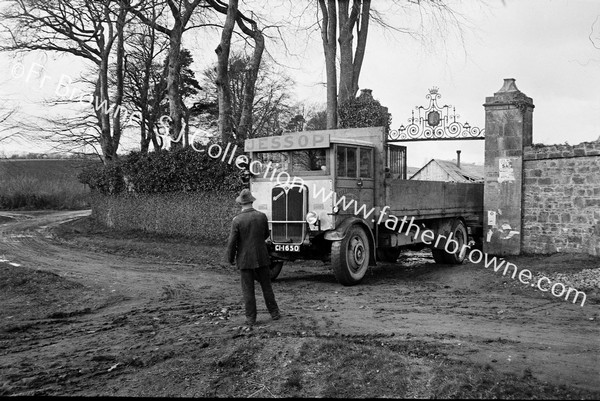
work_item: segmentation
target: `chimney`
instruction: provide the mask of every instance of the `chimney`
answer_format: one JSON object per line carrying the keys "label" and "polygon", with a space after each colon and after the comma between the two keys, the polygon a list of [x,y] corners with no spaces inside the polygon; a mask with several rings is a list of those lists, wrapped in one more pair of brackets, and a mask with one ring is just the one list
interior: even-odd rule
{"label": "chimney", "polygon": [[461,150],[458,150],[456,151],[457,155],[457,163],[456,163],[458,168],[460,169],[460,158]]}

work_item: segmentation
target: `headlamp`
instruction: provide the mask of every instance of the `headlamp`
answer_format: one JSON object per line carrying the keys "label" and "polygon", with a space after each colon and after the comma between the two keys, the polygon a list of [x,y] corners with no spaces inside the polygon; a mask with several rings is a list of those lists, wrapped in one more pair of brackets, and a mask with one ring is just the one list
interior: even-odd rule
{"label": "headlamp", "polygon": [[306,222],[310,224],[311,225],[315,225],[318,221],[318,216],[316,212],[312,211],[311,211],[307,213],[306,218]]}

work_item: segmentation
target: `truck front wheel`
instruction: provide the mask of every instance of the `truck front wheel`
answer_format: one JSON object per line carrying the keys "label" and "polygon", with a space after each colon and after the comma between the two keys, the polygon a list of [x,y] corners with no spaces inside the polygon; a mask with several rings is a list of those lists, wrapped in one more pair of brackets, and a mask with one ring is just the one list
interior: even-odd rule
{"label": "truck front wheel", "polygon": [[364,276],[368,268],[369,263],[370,247],[367,234],[363,228],[358,225],[352,225],[342,240],[333,242],[331,249],[331,260],[332,266],[336,279],[342,284],[347,286],[354,285],[360,282]]}

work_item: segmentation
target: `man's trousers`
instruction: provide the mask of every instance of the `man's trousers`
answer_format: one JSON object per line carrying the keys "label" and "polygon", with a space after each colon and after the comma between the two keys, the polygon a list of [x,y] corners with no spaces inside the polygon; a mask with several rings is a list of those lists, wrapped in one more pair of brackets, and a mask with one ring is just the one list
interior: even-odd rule
{"label": "man's trousers", "polygon": [[272,289],[270,277],[270,268],[266,266],[254,269],[240,269],[242,290],[244,299],[246,320],[246,324],[255,324],[257,314],[255,294],[255,280],[259,282],[263,293],[266,306],[272,317],[279,316],[279,309]]}

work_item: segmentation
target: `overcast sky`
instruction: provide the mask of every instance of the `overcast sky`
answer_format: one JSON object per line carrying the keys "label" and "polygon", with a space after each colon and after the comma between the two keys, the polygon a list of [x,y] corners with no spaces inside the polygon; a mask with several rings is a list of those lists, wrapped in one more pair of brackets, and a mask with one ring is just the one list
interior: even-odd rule
{"label": "overcast sky", "polygon": [[[456,30],[450,29],[445,42],[432,31],[433,43],[423,43],[408,37],[382,33],[381,29],[371,29],[364,66],[359,85],[373,90],[373,95],[392,112],[392,129],[405,124],[415,106],[428,106],[425,97],[430,87],[437,86],[442,97],[438,103],[454,105],[463,122],[484,128],[484,97],[491,96],[501,88],[504,78],[515,78],[518,89],[533,98],[535,107],[533,117],[533,143],[576,143],[597,140],[600,136],[600,49],[595,49],[589,38],[594,24],[595,46],[600,47],[600,0],[506,0],[505,5],[499,0],[489,0],[484,6],[478,1],[468,1],[458,8],[471,26],[464,29],[463,44],[456,36]],[[434,142],[408,143],[408,165],[421,166],[434,157],[448,160],[455,158],[457,149],[462,149],[461,160],[483,163],[483,141],[444,141]],[[304,85],[299,85],[299,93],[316,93],[310,75],[324,75],[324,69],[321,64],[302,77]]]}
{"label": "overcast sky", "polygon": [[[435,27],[426,18],[425,41],[371,27],[359,87],[373,89],[373,94],[392,114],[392,129],[405,124],[415,106],[427,105],[426,95],[431,87],[438,87],[442,97],[439,103],[453,105],[463,121],[484,128],[484,98],[501,89],[504,78],[515,78],[518,88],[534,100],[533,139],[535,143],[579,143],[600,138],[600,49],[594,48],[590,36],[600,48],[600,0],[505,0],[489,0],[485,3],[463,0],[454,7],[464,18],[462,38],[454,27]],[[47,80],[42,86],[39,80],[12,79],[10,67],[15,63],[5,55],[0,55],[0,91],[3,100],[18,104],[23,113],[43,114],[45,109],[39,102],[55,90],[60,75],[66,71],[77,77],[76,62],[62,58],[45,60],[39,55],[28,56],[23,62],[27,66],[34,62],[45,61]],[[325,89],[321,84],[325,76],[322,48],[317,34],[310,40],[304,41],[300,57],[281,60],[284,65],[294,66],[287,71],[296,81],[295,94],[298,99],[313,103],[325,101]],[[408,165],[421,166],[432,158],[453,159],[460,148],[462,161],[483,163],[483,140],[409,143]],[[0,145],[5,153],[48,150],[43,143]],[[408,19],[415,20],[414,15],[394,16],[388,21],[405,25]],[[213,59],[197,57],[197,75]],[[373,1],[375,7],[381,6],[380,1]]]}

